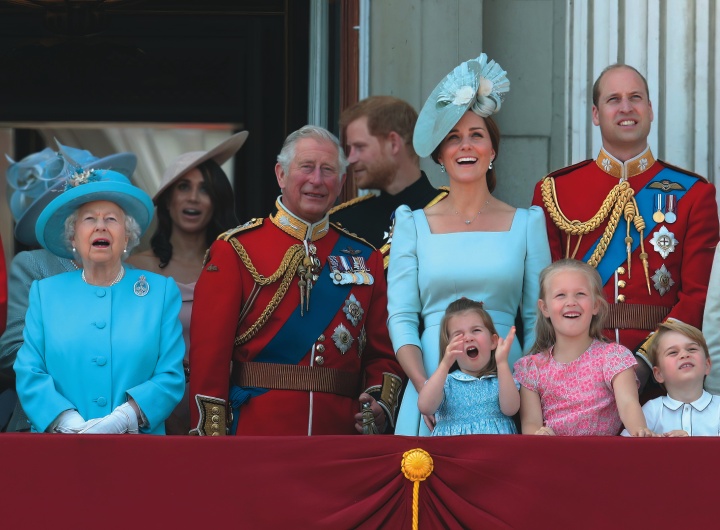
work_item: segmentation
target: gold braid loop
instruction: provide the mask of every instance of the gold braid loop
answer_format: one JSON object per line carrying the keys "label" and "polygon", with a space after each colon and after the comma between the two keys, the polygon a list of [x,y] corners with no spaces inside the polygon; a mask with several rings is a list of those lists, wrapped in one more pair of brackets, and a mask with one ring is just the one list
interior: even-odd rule
{"label": "gold braid loop", "polygon": [[634,192],[627,181],[620,182],[612,188],[596,213],[592,218],[584,222],[568,219],[562,211],[559,205],[555,184],[553,177],[546,177],[541,184],[541,193],[545,207],[554,224],[568,235],[568,246],[566,250],[566,257],[569,257],[569,239],[573,236],[583,236],[595,230],[608,218],[608,224],[598,244],[588,262],[591,266],[596,267],[604,255],[620,220],[625,212],[626,205],[634,197]]}
{"label": "gold braid loop", "polygon": [[285,295],[295,275],[297,268],[302,262],[305,255],[304,245],[292,245],[285,254],[278,269],[269,277],[265,277],[257,271],[242,244],[236,239],[231,239],[231,243],[240,258],[255,282],[259,285],[264,286],[272,284],[282,277],[279,287],[258,319],[243,333],[235,338],[235,346],[241,345],[252,339],[266,323]]}

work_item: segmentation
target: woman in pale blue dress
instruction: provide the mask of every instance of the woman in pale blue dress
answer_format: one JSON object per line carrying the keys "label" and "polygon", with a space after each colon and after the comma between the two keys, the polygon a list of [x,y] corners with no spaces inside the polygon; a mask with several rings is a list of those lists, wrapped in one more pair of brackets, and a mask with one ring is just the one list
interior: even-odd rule
{"label": "woman in pale blue dress", "polygon": [[[440,82],[424,105],[415,128],[413,143],[418,156],[431,156],[448,173],[450,192],[445,199],[425,209],[413,211],[402,205],[396,212],[388,276],[388,326],[396,354],[409,379],[401,405],[395,433],[406,435],[429,435],[435,418],[421,416],[417,406],[418,391],[439,364],[439,323],[450,301],[464,296],[484,303],[501,337],[507,336],[519,311],[522,321],[522,349],[528,351],[533,344],[540,271],[551,262],[543,212],[538,208],[522,209],[513,207],[491,196],[497,182],[492,164],[499,151],[499,130],[490,115],[498,110],[509,83],[499,65],[483,55],[461,64]],[[516,340],[508,358],[511,366],[523,353]]]}

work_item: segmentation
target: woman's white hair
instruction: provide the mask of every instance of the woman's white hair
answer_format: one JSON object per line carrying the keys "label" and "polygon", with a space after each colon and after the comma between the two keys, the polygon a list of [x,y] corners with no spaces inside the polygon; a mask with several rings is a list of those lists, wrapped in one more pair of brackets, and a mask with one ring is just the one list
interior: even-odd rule
{"label": "woman's white hair", "polygon": [[[123,211],[125,222],[125,230],[128,237],[128,241],[125,251],[121,256],[121,259],[125,259],[140,242],[141,230],[139,225],[133,217],[127,214]],[[77,261],[81,261],[81,258],[72,245],[72,240],[75,235],[75,225],[78,215],[78,209],[71,213],[65,221],[65,228],[64,233],[67,248],[72,251],[74,256]]]}

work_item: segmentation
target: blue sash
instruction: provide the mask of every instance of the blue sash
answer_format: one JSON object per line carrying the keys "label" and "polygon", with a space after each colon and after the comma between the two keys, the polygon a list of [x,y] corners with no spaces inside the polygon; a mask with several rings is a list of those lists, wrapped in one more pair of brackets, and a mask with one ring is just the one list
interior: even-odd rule
{"label": "blue sash", "polygon": [[[635,195],[639,210],[645,222],[645,235],[649,234],[655,228],[657,224],[652,217],[655,210],[654,195],[660,191],[656,188],[649,188],[650,184],[664,180],[668,180],[672,182],[679,182],[686,190],[673,190],[673,194],[677,197],[678,204],[681,199],[697,181],[697,178],[665,167]],[[604,256],[596,267],[602,279],[603,285],[611,278],[617,268],[626,260],[627,256],[625,237],[612,237]],[[615,233],[627,234],[627,222],[623,216],[619,222]],[[600,241],[599,237],[583,258],[585,262],[589,260]],[[639,239],[633,239],[632,252],[636,250],[640,243]]]}
{"label": "blue sash", "polygon": [[[353,285],[336,285],[331,278],[328,259],[311,291],[311,300],[319,300],[301,317],[301,309],[299,305],[259,355],[252,361],[279,364],[298,364],[318,338],[329,325],[348,296]],[[233,384],[230,389],[229,400],[234,415],[231,433],[235,433],[239,416],[239,409],[249,398],[267,393],[270,389],[255,387],[240,387]],[[342,233],[330,253],[336,255],[355,242]],[[372,249],[364,245],[359,255],[368,260]]]}

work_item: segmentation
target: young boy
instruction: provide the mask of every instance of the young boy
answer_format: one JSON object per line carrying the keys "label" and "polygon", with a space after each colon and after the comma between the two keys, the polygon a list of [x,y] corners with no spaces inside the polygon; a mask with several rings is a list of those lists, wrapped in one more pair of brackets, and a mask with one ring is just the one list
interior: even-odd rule
{"label": "young boy", "polygon": [[711,371],[711,362],[706,342],[701,331],[690,325],[674,320],[669,320],[659,326],[648,349],[648,356],[653,365],[653,373],[656,380],[666,388],[667,396],[659,397],[647,402],[642,408],[649,428],[660,436],[672,437],[689,436],[720,436],[720,396],[710,394],[703,389],[704,379]]}

